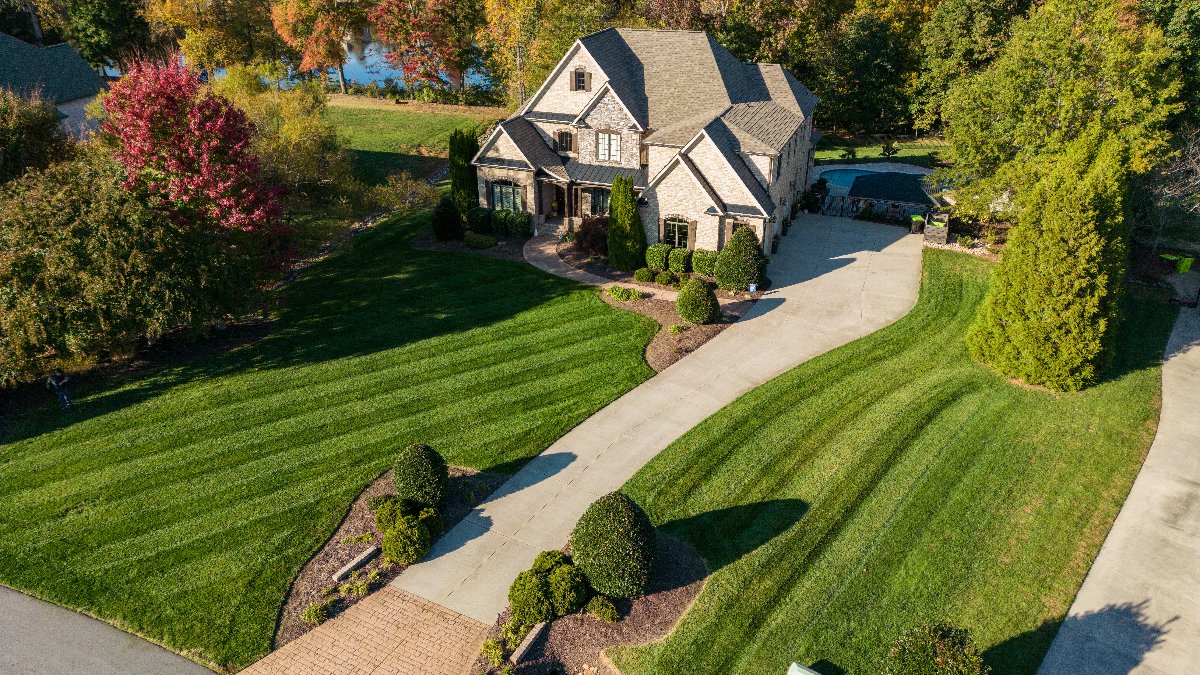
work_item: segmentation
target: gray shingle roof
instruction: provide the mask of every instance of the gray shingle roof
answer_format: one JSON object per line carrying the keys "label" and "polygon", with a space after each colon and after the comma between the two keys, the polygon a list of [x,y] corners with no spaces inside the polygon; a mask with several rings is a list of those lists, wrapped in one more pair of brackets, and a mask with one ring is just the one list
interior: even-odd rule
{"label": "gray shingle roof", "polygon": [[635,188],[644,188],[647,183],[647,173],[645,168],[634,169],[626,167],[588,164],[569,159],[565,164],[565,169],[571,180],[577,182],[604,185],[611,185],[617,174],[631,177]]}
{"label": "gray shingle roof", "polygon": [[548,146],[532,123],[520,116],[514,116],[502,122],[501,126],[513,141],[524,156],[537,167],[558,178],[565,178],[566,174],[561,157]]}
{"label": "gray shingle roof", "polygon": [[561,113],[538,111],[540,112],[530,112],[525,115],[527,119],[535,121],[555,122],[560,123],[570,123],[575,119],[576,115],[569,113]]}
{"label": "gray shingle roof", "polygon": [[884,201],[888,201],[933,206],[937,203],[926,193],[922,185],[920,176],[895,172],[881,172],[861,175],[855,179],[849,191],[849,197]]}
{"label": "gray shingle roof", "polygon": [[59,104],[95,95],[103,89],[104,85],[101,79],[71,46],[64,44],[47,47],[39,47],[0,32],[0,87],[8,88],[26,97],[39,90],[43,97],[55,104]]}
{"label": "gray shingle roof", "polygon": [[771,154],[780,151],[783,147],[804,124],[803,118],[798,114],[773,101],[761,101],[737,104],[725,112],[721,116],[746,152]]}

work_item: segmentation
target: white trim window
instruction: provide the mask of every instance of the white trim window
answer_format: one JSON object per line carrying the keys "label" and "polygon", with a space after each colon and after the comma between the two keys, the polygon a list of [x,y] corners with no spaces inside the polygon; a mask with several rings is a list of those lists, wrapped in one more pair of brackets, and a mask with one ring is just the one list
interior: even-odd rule
{"label": "white trim window", "polygon": [[597,137],[596,156],[598,161],[611,161],[618,162],[621,158],[621,134],[612,132],[598,132]]}
{"label": "white trim window", "polygon": [[680,248],[688,248],[688,238],[689,224],[687,220],[677,216],[670,216],[665,219],[663,230],[664,231],[663,242],[673,247]]}

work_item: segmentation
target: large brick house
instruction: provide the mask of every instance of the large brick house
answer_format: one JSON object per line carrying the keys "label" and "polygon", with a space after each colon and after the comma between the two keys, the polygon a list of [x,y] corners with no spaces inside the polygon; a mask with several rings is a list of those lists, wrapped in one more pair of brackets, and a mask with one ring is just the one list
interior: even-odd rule
{"label": "large brick house", "polygon": [[736,226],[753,227],[765,248],[788,216],[792,204],[809,184],[813,162],[812,114],[818,100],[801,82],[777,64],[742,63],[704,32],[627,29],[607,29],[578,39],[538,90],[513,116],[498,125],[476,155],[481,205],[530,212],[542,230],[574,227],[584,217],[606,213],[613,178],[621,173],[632,178],[649,242],[661,241],[680,247],[720,250]]}

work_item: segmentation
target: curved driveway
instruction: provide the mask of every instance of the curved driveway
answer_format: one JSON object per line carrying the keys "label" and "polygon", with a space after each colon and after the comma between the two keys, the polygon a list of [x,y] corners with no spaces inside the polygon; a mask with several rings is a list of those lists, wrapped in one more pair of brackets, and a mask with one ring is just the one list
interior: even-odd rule
{"label": "curved driveway", "polygon": [[392,583],[396,587],[489,625],[507,605],[507,591],[515,575],[529,567],[539,551],[563,547],[578,517],[596,498],[618,488],[650,459],[691,428],[744,393],[808,359],[877,330],[906,314],[916,301],[920,281],[921,239],[901,228],[805,214],[784,239],[768,270],[775,287],[740,320],[702,347],[588,418],[524,467],[457,526],[441,538],[424,561],[405,570]]}

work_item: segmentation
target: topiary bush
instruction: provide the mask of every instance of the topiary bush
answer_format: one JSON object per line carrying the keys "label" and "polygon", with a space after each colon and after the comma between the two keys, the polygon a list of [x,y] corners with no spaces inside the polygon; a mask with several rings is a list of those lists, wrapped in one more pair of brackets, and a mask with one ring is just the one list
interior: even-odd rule
{"label": "topiary bush", "polygon": [[447,465],[439,453],[425,444],[414,444],[401,451],[395,462],[393,473],[393,483],[397,498],[407,499],[422,505],[436,507],[440,506],[447,493],[449,477]]}
{"label": "topiary bush", "polygon": [[376,507],[373,511],[375,523],[380,532],[386,532],[394,527],[396,523],[404,515],[416,516],[420,509],[419,505],[407,500],[398,498],[393,495],[388,495],[388,499],[379,501]]}
{"label": "topiary bush", "polygon": [[492,211],[484,207],[477,206],[467,211],[467,222],[469,229],[477,233],[490,233],[492,230]]}
{"label": "topiary bush", "polygon": [[448,241],[457,239],[462,236],[462,226],[461,215],[451,198],[447,195],[442,197],[434,209],[431,217],[434,236],[438,241]]}
{"label": "topiary bush", "polygon": [[674,274],[668,271],[664,271],[658,273],[655,277],[654,282],[661,285],[668,286],[673,286],[676,280]]}
{"label": "topiary bush", "polygon": [[512,236],[521,237],[528,237],[532,235],[532,214],[527,212],[509,212],[508,234]]}
{"label": "topiary bush", "polygon": [[714,277],[718,255],[716,251],[701,249],[696,249],[692,254],[691,264],[694,272],[709,277]]}
{"label": "topiary bush", "polygon": [[444,530],[444,521],[437,509],[430,507],[425,507],[417,514],[417,518],[421,523],[425,525],[431,536],[436,536]]}
{"label": "topiary bush", "polygon": [[654,272],[648,268],[640,268],[634,272],[633,277],[636,282],[643,283],[648,283],[654,281]]}
{"label": "topiary bush", "polygon": [[613,623],[620,619],[620,614],[612,600],[604,595],[596,595],[589,600],[586,606],[586,611],[597,619],[609,623]]}
{"label": "topiary bush", "polygon": [[767,261],[757,237],[751,229],[743,227],[736,230],[730,240],[718,255],[714,276],[720,289],[746,291],[750,284],[758,284],[762,282]]}
{"label": "topiary bush", "polygon": [[706,324],[714,322],[720,315],[720,306],[711,286],[706,282],[695,278],[685,281],[676,299],[676,312],[686,321],[696,324]]}
{"label": "topiary bush", "polygon": [[672,249],[669,245],[662,243],[658,243],[652,245],[647,248],[645,256],[647,267],[652,270],[658,272],[667,271],[669,262],[669,256]]}
{"label": "topiary bush", "polygon": [[557,567],[549,575],[548,580],[551,592],[551,600],[556,615],[561,616],[579,611],[589,599],[589,591],[586,576],[576,565],[565,564]]}
{"label": "topiary bush", "polygon": [[496,245],[496,239],[490,236],[476,233],[472,231],[467,231],[464,236],[464,242],[468,248],[480,250],[490,248]]}
{"label": "topiary bush", "polygon": [[967,630],[944,624],[921,625],[900,635],[887,652],[882,669],[885,675],[985,675],[991,671],[984,663],[981,653],[971,640]]}
{"label": "topiary bush", "polygon": [[554,550],[548,550],[538,554],[531,568],[536,573],[543,575],[548,575],[559,567],[570,564],[570,561],[566,555],[560,551]]}
{"label": "topiary bush", "polygon": [[619,492],[613,492],[594,502],[583,515],[572,532],[570,543],[573,561],[586,576],[592,588],[599,593],[615,597],[632,597],[645,592],[657,552],[657,545],[654,528],[645,512],[628,497]]}
{"label": "topiary bush", "polygon": [[555,618],[550,586],[547,576],[527,569],[518,575],[510,587],[509,598],[512,620],[517,624],[530,626]]}
{"label": "topiary bush", "polygon": [[429,550],[432,539],[426,525],[415,517],[410,515],[404,515],[399,518],[391,529],[385,533],[381,547],[382,554],[386,560],[397,564],[410,565],[420,560]]}
{"label": "topiary bush", "polygon": [[691,271],[692,265],[692,252],[683,248],[674,248],[670,250],[668,257],[668,268],[671,272],[682,275]]}

